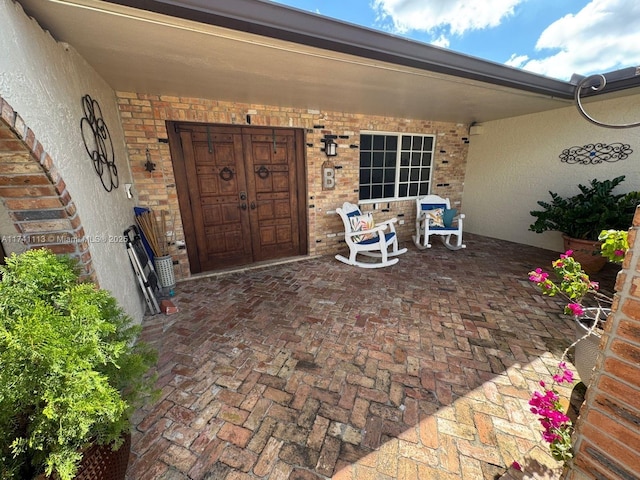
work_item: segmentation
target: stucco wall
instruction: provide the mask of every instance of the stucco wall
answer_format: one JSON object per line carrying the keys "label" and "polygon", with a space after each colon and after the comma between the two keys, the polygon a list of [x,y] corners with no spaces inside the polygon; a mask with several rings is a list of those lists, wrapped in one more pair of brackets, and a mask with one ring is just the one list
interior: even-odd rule
{"label": "stucco wall", "polygon": [[[106,239],[91,244],[93,264],[100,286],[111,291],[124,309],[137,321],[142,320],[143,304],[123,242],[109,241],[109,236],[121,236],[124,229],[134,222],[133,212],[134,200],[126,198],[124,183],[132,183],[114,92],[109,87],[72,48],[57,42],[34,21],[26,16],[19,5],[8,0],[0,0],[0,16],[2,23],[0,30],[0,94],[21,117],[50,156],[65,182],[67,190],[76,205],[87,236],[93,239]],[[108,194],[104,189],[85,150],[80,130],[80,120],[84,116],[81,100],[86,93],[99,102],[103,118],[111,134],[120,187]]]}
{"label": "stucco wall", "polygon": [[[575,107],[570,104],[565,108],[543,113],[484,123],[481,134],[471,136],[463,198],[466,213],[465,228],[468,232],[559,251],[562,249],[562,240],[559,232],[547,232],[540,234],[528,231],[528,227],[535,219],[528,212],[538,209],[537,200],[550,201],[549,190],[564,196],[579,194],[577,184],[587,184],[593,179],[603,180],[625,175],[626,179],[614,192],[621,193],[640,189],[640,128],[626,129],[608,129],[593,125],[583,118]],[[572,165],[561,162],[559,156],[563,149],[599,142],[607,144],[617,142],[628,143],[634,152],[626,160],[596,165]],[[587,104],[587,110],[593,118],[614,123],[640,121],[640,94]]]}

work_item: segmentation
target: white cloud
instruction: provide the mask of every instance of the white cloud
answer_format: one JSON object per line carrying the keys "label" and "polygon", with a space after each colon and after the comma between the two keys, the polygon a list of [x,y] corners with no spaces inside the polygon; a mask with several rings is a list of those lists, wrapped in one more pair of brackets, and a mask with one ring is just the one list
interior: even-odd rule
{"label": "white cloud", "polygon": [[[536,45],[536,50],[541,53],[540,57],[528,60],[514,54],[506,64],[514,66],[513,59],[522,59],[519,68],[556,78],[569,79],[574,72],[583,75],[605,72],[631,65],[640,65],[640,2],[636,0],[593,0],[576,14],[569,14],[548,26],[540,36]],[[547,57],[543,54],[549,49],[554,50]]]}
{"label": "white cloud", "polygon": [[439,37],[429,42],[433,45],[444,48],[448,48],[450,46],[450,42],[448,38],[444,35],[440,35]]}
{"label": "white cloud", "polygon": [[508,66],[510,66],[516,68],[520,68],[528,62],[529,58],[527,55],[518,55],[514,54],[504,63]]}
{"label": "white cloud", "polygon": [[379,22],[390,22],[391,26],[386,27],[395,33],[405,34],[410,31],[423,31],[433,34],[442,47],[443,42],[448,42],[444,32],[453,35],[461,35],[468,31],[496,27],[507,17],[514,14],[514,8],[524,0],[488,0],[471,2],[467,0],[373,0],[372,6],[377,14]]}

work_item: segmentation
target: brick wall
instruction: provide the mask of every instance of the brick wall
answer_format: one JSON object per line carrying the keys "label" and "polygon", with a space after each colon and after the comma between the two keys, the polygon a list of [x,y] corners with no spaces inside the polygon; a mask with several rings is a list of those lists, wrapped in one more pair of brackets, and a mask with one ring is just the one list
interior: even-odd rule
{"label": "brick wall", "polygon": [[636,213],[629,235],[630,248],[616,282],[616,295],[612,310],[613,314],[607,322],[605,333],[601,342],[601,352],[576,427],[574,441],[576,456],[567,478],[573,480],[591,479],[628,480],[640,478],[640,281],[640,239],[637,234],[640,224],[640,208]]}
{"label": "brick wall", "polygon": [[81,220],[63,179],[55,165],[54,161],[38,141],[34,133],[12,107],[0,97],[0,198],[16,228],[16,234],[3,239],[3,243],[21,242],[28,248],[47,248],[58,254],[67,254],[78,259],[84,277],[97,283],[97,278],[93,268],[89,242],[86,239]]}
{"label": "brick wall", "polygon": [[[130,161],[140,205],[156,210],[167,209],[175,218],[175,240],[184,240],[166,130],[165,121],[188,121],[221,124],[247,125],[246,118],[250,113],[252,126],[300,128],[305,130],[308,208],[309,255],[331,254],[346,248],[339,233],[344,231],[338,215],[328,214],[345,201],[358,202],[359,156],[358,143],[361,130],[431,134],[437,136],[431,192],[450,198],[453,205],[461,201],[466,162],[468,126],[455,124],[286,108],[199,99],[117,92]],[[392,216],[404,215],[404,224],[398,227],[400,241],[411,242],[415,215],[415,201],[406,201],[380,205],[375,218],[381,221]],[[324,144],[319,141],[327,134],[337,135],[338,155],[332,158],[333,164],[342,168],[336,169],[336,189],[322,191],[321,166],[328,159],[321,150]],[[189,267],[186,252],[173,247],[170,253],[178,264],[175,269],[177,278],[189,277]],[[151,173],[144,170],[147,149],[158,170]],[[373,208],[365,205],[364,210]]]}

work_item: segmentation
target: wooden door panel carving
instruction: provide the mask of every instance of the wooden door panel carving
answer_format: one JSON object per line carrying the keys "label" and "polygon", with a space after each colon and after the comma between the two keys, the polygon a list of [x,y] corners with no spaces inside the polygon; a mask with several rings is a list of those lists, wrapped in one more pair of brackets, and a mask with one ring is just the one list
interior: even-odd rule
{"label": "wooden door panel carving", "polygon": [[206,205],[202,207],[203,221],[205,225],[213,225],[218,224],[222,222],[223,216],[219,205]]}

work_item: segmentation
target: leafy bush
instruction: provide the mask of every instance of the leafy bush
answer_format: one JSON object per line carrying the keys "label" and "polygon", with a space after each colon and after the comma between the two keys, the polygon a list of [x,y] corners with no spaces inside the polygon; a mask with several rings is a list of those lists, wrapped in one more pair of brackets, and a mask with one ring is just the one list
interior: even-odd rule
{"label": "leafy bush", "polygon": [[155,360],[155,353],[144,342],[133,343],[141,328],[134,325],[109,293],[90,283],[80,283],[70,260],[56,256],[47,249],[28,251],[20,255],[12,255],[1,269],[3,275],[0,284],[0,479],[29,479],[43,471],[48,475],[55,473],[60,480],[72,479],[77,469],[83,448],[92,443],[120,445],[122,436],[130,427],[130,416],[152,389],[154,378],[146,374]]}
{"label": "leafy bush", "polygon": [[622,263],[629,247],[628,238],[628,231],[610,229],[612,230],[603,230],[597,239],[601,242],[601,254],[610,261],[614,263]]}
{"label": "leafy bush", "polygon": [[543,210],[533,211],[529,213],[537,219],[528,229],[540,233],[548,230],[561,232],[572,238],[596,241],[602,230],[626,230],[630,228],[636,207],[640,202],[640,192],[632,192],[625,194],[614,194],[613,191],[625,178],[624,174],[611,180],[600,181],[596,179],[592,180],[589,186],[578,185],[580,193],[572,197],[564,198],[556,193],[550,192],[551,202],[537,201]]}

